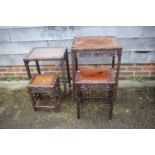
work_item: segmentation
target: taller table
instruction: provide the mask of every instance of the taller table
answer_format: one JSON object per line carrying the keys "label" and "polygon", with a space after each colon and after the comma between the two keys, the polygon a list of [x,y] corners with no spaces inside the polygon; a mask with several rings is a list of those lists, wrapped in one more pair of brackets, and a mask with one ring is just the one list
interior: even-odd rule
{"label": "taller table", "polygon": [[[63,82],[64,86],[64,95],[67,95],[67,88],[66,83],[68,83],[70,87],[70,84],[71,86],[70,79],[69,64],[68,57],[68,53],[66,48],[53,48],[41,47],[39,48],[33,48],[30,52],[23,60],[25,64],[26,69],[29,80],[30,79],[32,78],[29,66],[29,62],[31,61],[35,61],[36,62],[36,66],[37,68],[38,74],[41,74],[40,65],[39,66],[39,61],[59,61],[60,63],[62,75],[62,81],[59,82]],[[67,72],[67,82],[66,79],[66,70]]]}
{"label": "taller table", "polygon": [[[75,37],[73,42],[72,51],[72,64],[73,84],[74,98],[76,99],[77,111],[77,118],[80,118],[80,103],[82,99],[106,99],[107,102],[110,106],[109,115],[109,119],[113,119],[112,118],[113,103],[116,97],[116,92],[117,90],[119,73],[121,61],[122,47],[121,47],[117,38],[113,37],[101,37],[103,36],[97,37],[89,36],[87,37]],[[112,66],[105,69],[90,69],[86,67],[85,69],[79,69],[78,61],[78,57],[82,56],[86,56],[88,55],[97,56],[101,56],[106,55],[112,58],[111,65]],[[108,97],[104,97],[102,94],[99,96],[95,95],[94,91],[97,91],[102,90],[98,94],[102,93],[103,88],[104,89],[109,93]],[[82,95],[84,94],[88,94],[92,95],[90,96]],[[93,90],[91,94],[90,94],[90,90]],[[116,56],[117,57],[117,61],[115,61]],[[116,63],[117,67],[114,67]],[[105,63],[100,63],[103,64]]]}

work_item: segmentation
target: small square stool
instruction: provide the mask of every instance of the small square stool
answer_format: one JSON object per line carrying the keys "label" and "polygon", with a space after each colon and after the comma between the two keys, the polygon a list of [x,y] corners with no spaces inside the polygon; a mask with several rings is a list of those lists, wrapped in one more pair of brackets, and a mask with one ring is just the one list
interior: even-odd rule
{"label": "small square stool", "polygon": [[[35,75],[31,80],[27,87],[28,91],[32,101],[32,104],[33,108],[35,111],[40,108],[55,110],[58,112],[59,112],[60,108],[59,109],[60,99],[61,97],[59,96],[60,92],[60,88],[59,81],[58,77],[55,75]],[[54,99],[54,106],[46,105],[38,105],[36,104],[38,99],[42,97],[42,95],[46,95]]]}

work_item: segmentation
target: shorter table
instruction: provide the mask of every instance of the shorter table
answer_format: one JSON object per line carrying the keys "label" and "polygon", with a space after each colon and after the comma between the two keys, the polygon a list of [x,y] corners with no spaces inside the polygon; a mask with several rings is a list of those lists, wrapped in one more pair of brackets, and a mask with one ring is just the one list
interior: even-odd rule
{"label": "shorter table", "polygon": [[[64,79],[60,82],[63,82],[64,86],[64,95],[67,95],[67,88],[66,83],[68,83],[70,87],[71,86],[70,79],[69,66],[68,57],[68,53],[66,48],[51,48],[45,47],[42,47],[38,48],[33,48],[32,51],[22,60],[24,61],[28,76],[29,79],[31,79],[31,75],[29,67],[29,63],[30,61],[34,61],[36,62],[36,66],[37,68],[38,74],[41,74],[39,63],[38,61],[60,61],[61,70],[62,74],[62,79]],[[67,70],[67,82],[66,79],[66,75],[65,71]],[[66,61],[66,66],[65,64]]]}
{"label": "shorter table", "polygon": [[[35,75],[31,80],[27,87],[30,97],[31,97],[33,109],[36,110],[39,108],[43,108],[57,110],[55,111],[59,112],[59,108],[60,98],[61,98],[59,94],[60,94],[60,89],[59,80],[57,76],[55,75]],[[50,97],[55,99],[54,102],[54,106],[46,105],[38,105],[36,104],[38,99],[42,97],[42,95],[46,95],[50,96]]]}

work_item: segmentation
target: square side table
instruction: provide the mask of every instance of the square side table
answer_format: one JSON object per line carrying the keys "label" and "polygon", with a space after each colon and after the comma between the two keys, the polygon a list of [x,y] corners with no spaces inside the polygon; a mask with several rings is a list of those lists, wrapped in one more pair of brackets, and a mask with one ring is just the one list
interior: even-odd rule
{"label": "square side table", "polygon": [[[44,47],[41,47],[37,48],[33,48],[27,56],[23,59],[26,69],[29,80],[30,79],[32,78],[31,73],[29,67],[29,63],[30,61],[34,61],[36,62],[36,66],[37,68],[38,74],[41,74],[40,68],[39,61],[60,61],[61,70],[62,74],[62,78],[63,80],[59,82],[63,82],[64,88],[64,95],[67,95],[67,88],[66,83],[68,83],[70,87],[71,85],[70,78],[69,65],[68,56],[68,52],[66,48],[52,48]],[[66,76],[65,72],[67,69],[67,82],[66,80]]]}

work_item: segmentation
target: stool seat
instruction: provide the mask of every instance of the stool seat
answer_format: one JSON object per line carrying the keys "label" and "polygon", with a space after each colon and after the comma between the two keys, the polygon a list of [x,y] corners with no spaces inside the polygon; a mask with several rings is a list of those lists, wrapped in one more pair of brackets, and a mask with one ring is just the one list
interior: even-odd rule
{"label": "stool seat", "polygon": [[35,87],[50,87],[54,86],[57,78],[56,75],[35,75],[32,79],[30,83],[29,82],[29,87],[32,87],[30,86]]}
{"label": "stool seat", "polygon": [[90,84],[95,83],[95,84],[99,83],[97,84],[104,83],[115,83],[114,74],[112,70],[110,69],[81,69],[78,73],[77,71],[75,82],[77,84],[81,84],[85,83],[89,84],[90,82]]}

